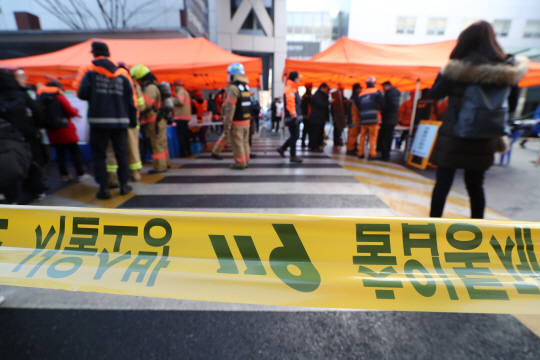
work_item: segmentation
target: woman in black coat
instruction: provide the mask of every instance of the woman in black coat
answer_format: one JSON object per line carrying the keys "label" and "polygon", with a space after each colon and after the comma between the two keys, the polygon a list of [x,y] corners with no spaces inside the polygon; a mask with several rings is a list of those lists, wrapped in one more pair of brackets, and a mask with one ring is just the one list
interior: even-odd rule
{"label": "woman in black coat", "polygon": [[323,140],[325,123],[329,120],[329,108],[330,102],[328,98],[329,88],[326,83],[322,83],[311,99],[311,112],[309,120],[310,124],[309,135],[309,147],[310,151],[322,153],[324,151],[319,147]]}
{"label": "woman in black coat", "polygon": [[[494,32],[490,24],[484,21],[480,21],[471,25],[460,34],[458,41],[450,56],[450,60],[441,70],[429,94],[431,98],[439,99],[449,96],[449,105],[440,128],[431,160],[437,167],[436,183],[432,195],[430,217],[441,217],[443,212],[446,199],[452,184],[456,169],[465,169],[464,178],[467,190],[470,198],[472,218],[484,218],[485,198],[483,187],[484,173],[493,163],[493,156],[496,150],[497,137],[482,139],[471,139],[461,138],[454,135],[454,125],[457,121],[467,86],[473,84],[477,84],[487,88],[511,86],[510,99],[517,99],[517,84],[526,73],[528,69],[528,59],[524,57],[515,57],[505,54],[496,41]],[[515,107],[516,101],[508,103],[511,112]]]}

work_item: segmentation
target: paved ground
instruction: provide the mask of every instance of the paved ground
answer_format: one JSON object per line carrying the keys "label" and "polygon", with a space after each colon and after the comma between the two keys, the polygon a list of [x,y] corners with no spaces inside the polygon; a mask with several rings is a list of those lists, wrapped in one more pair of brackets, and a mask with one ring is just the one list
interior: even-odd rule
{"label": "paved ground", "polygon": [[[128,359],[206,359],[210,358],[239,359],[265,358],[300,359],[538,359],[540,353],[539,324],[537,317],[521,316],[519,322],[515,317],[503,315],[344,311],[321,310],[160,299],[12,287],[1,287],[7,299],[0,309],[0,359]],[[195,159],[175,160],[171,171],[164,175],[145,175],[142,182],[135,184],[134,194],[101,201],[94,198],[97,189],[93,182],[62,184],[53,181],[54,193],[40,205],[166,209],[200,211],[389,216],[397,215],[427,216],[434,172],[430,169],[424,172],[414,171],[400,165],[400,154],[395,152],[391,163],[368,162],[349,157],[328,147],[325,154],[300,153],[305,157],[304,165],[292,165],[274,152],[280,141],[275,135],[266,140],[255,140],[253,151],[259,155],[247,171],[237,172],[227,169],[233,158],[228,152],[224,162],[215,162],[205,153]],[[540,145],[530,143],[530,150],[515,148],[510,166],[492,167],[485,182],[489,208],[486,215],[490,218],[540,221],[537,187],[540,169],[530,163]],[[460,179],[457,178],[444,216],[468,218],[468,200]],[[232,196],[231,191],[239,188],[242,192]]]}
{"label": "paved ground", "polygon": [[15,309],[0,311],[0,321],[3,330],[0,340],[0,355],[2,359],[145,359],[355,359],[506,359],[537,360],[540,353],[540,340],[508,315],[482,315],[390,312],[330,312],[272,313],[266,312],[154,311],[37,310]]}

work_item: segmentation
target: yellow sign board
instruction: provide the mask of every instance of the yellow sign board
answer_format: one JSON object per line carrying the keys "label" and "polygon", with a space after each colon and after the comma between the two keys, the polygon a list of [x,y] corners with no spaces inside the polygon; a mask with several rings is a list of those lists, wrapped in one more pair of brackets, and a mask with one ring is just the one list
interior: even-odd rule
{"label": "yellow sign board", "polygon": [[0,284],[168,298],[259,304],[333,308],[452,312],[540,314],[540,223],[504,221],[366,217],[204,213],[48,207],[26,207],[2,206],[0,210]]}

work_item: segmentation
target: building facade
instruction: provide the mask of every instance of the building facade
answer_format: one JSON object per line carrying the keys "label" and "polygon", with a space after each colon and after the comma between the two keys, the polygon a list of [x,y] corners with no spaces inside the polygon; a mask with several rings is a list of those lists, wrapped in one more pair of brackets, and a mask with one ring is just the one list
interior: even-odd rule
{"label": "building facade", "polygon": [[[210,39],[224,49],[241,55],[262,57],[263,63],[263,71],[262,88],[277,96],[283,92],[284,84],[281,77],[287,55],[286,34],[286,0],[210,0],[209,3],[211,16],[210,21]],[[215,27],[211,24],[215,23]]]}
{"label": "building facade", "polygon": [[540,0],[521,0],[517,1],[497,0],[439,0],[435,2],[428,0],[381,0],[375,1],[357,0],[351,2],[349,29],[349,37],[356,40],[378,43],[391,44],[418,44],[457,39],[461,31],[475,21],[484,20],[492,24],[497,34],[497,39],[507,53],[520,53],[531,57],[535,61],[540,61]]}

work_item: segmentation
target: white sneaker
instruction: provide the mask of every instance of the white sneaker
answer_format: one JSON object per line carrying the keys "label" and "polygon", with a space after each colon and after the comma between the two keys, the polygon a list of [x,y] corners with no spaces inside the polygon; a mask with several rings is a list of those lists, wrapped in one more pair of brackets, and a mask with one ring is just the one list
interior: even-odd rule
{"label": "white sneaker", "polygon": [[72,177],[69,175],[65,175],[61,177],[63,183],[64,182],[69,182],[71,179],[72,181]]}
{"label": "white sneaker", "polygon": [[84,181],[91,180],[94,178],[90,175],[88,174],[84,174],[80,176],[78,176],[78,180],[79,182]]}

